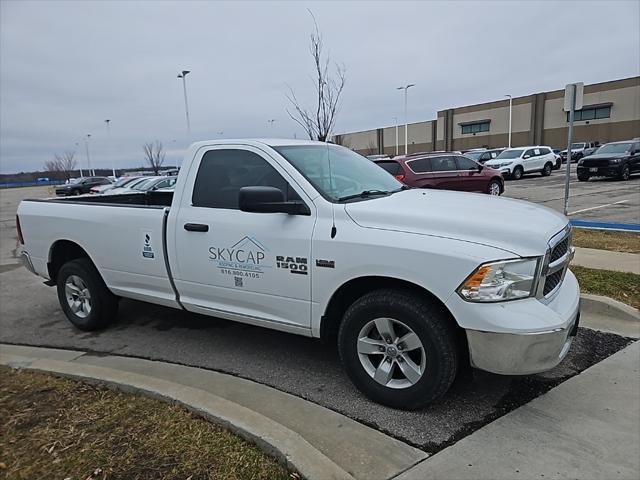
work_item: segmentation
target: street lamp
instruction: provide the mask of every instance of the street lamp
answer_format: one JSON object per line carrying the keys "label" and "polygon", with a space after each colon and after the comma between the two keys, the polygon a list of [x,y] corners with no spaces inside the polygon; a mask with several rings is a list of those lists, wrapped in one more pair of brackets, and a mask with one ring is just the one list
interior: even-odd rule
{"label": "street lamp", "polygon": [[[81,179],[83,176],[83,171],[81,166],[79,166],[79,172]],[[79,149],[79,142],[75,142],[76,150]]]}
{"label": "street lamp", "polygon": [[105,119],[104,121],[106,125],[108,142],[108,150],[110,154],[111,158],[112,171],[112,175],[115,182],[116,176],[116,172],[115,172],[113,156],[111,145],[110,130],[110,124],[111,120],[109,119]]}
{"label": "street lamp", "polygon": [[508,136],[508,147],[511,148],[512,127],[512,96],[510,95],[506,95],[504,96],[509,98],[509,115]]}
{"label": "street lamp", "polygon": [[89,142],[91,135],[92,134],[86,134],[85,139],[86,156],[88,165],[89,173],[90,175],[95,176],[95,172],[92,170],[89,149]]}
{"label": "street lamp", "polygon": [[404,90],[404,104],[405,126],[405,155],[409,154],[408,153],[408,131],[407,108],[407,92],[409,88],[415,86],[415,84],[408,84],[404,86],[397,87],[397,90]]}
{"label": "street lamp", "polygon": [[183,87],[185,107],[187,130],[190,137],[191,132],[190,131],[190,123],[188,105],[186,85],[186,75],[190,73],[190,71],[186,70],[182,70],[182,72],[176,76],[178,77],[176,78],[181,78],[183,82]]}
{"label": "street lamp", "polygon": [[393,118],[395,125],[395,155],[398,156],[399,152],[399,148],[398,129],[398,118],[399,117],[395,116],[391,118]]}

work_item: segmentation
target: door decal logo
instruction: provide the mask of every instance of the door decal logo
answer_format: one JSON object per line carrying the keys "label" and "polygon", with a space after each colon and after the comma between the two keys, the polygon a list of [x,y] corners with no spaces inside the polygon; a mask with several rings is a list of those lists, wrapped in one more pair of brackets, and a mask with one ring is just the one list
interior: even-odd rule
{"label": "door decal logo", "polygon": [[156,256],[155,255],[152,242],[152,231],[144,230],[142,232],[142,239],[143,243],[142,250],[142,257],[152,259]]}
{"label": "door decal logo", "polygon": [[[256,278],[261,278],[265,270],[273,267],[267,258],[268,248],[255,238],[250,236],[246,236],[230,247],[223,247],[213,246],[209,247],[209,260],[215,263],[217,268],[224,274],[237,277]],[[242,286],[242,282],[236,282],[236,286]]]}
{"label": "door decal logo", "polygon": [[276,264],[277,268],[285,269],[290,271],[290,273],[297,274],[307,275],[308,271],[307,258],[303,257],[281,256],[279,254],[276,258]]}

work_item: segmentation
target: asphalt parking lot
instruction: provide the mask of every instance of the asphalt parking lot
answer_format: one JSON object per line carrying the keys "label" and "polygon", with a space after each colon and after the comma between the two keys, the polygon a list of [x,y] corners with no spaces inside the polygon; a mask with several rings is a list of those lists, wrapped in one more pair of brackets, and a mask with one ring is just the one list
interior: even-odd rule
{"label": "asphalt parking lot", "polygon": [[[610,222],[631,223],[640,223],[640,175],[633,175],[629,181],[624,182],[613,179],[600,178],[592,179],[587,182],[578,182],[575,172],[577,164],[571,164],[570,193],[568,216],[573,219]],[[506,180],[505,196],[529,201],[543,205],[562,212],[564,207],[565,165],[559,170],[554,170],[550,177],[543,177],[539,174],[530,174],[518,181],[512,180]]]}
{"label": "asphalt parking lot", "polygon": [[[461,377],[444,399],[422,411],[408,412],[393,410],[374,403],[365,398],[353,387],[340,366],[335,348],[314,340],[129,300],[122,300],[117,323],[106,331],[86,333],[73,329],[58,306],[55,289],[44,286],[41,279],[32,275],[15,263],[15,209],[19,198],[47,195],[45,189],[0,190],[0,239],[1,243],[0,290],[0,342],[79,349],[99,354],[110,353],[161,360],[216,370],[263,383],[323,405],[430,452],[437,451],[594,364],[627,345],[630,341],[618,336],[581,329],[569,356],[559,367],[543,374],[525,377],[504,377],[481,372],[469,372]],[[548,203],[560,176],[555,171],[551,178],[534,177],[507,183],[507,190],[538,197]],[[630,202],[640,186],[639,178],[626,183],[590,183],[585,188],[596,190],[621,188]],[[597,198],[608,196],[603,190]],[[584,197],[593,199],[589,192]],[[541,189],[550,190],[546,195]]]}

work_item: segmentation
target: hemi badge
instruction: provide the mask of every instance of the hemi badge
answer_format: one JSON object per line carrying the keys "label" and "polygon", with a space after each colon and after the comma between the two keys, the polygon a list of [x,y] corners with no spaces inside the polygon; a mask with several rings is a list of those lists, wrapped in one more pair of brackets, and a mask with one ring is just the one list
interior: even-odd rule
{"label": "hemi badge", "polygon": [[318,267],[331,268],[335,268],[335,261],[333,260],[323,260],[317,259],[316,262],[316,266]]}

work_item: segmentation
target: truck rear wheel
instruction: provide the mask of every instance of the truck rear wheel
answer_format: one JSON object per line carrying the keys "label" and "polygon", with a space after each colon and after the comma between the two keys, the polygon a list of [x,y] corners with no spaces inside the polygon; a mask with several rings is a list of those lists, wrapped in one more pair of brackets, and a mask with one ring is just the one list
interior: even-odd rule
{"label": "truck rear wheel", "polygon": [[411,410],[423,407],[445,394],[456,376],[458,357],[455,332],[441,309],[423,296],[400,290],[381,289],[366,294],[351,305],[346,312],[340,327],[338,339],[341,360],[349,377],[359,390],[374,401],[395,408]]}
{"label": "truck rear wheel", "polygon": [[86,258],[78,258],[65,263],[60,269],[57,275],[57,291],[60,304],[69,321],[80,330],[91,331],[104,328],[112,322],[117,312],[118,304],[118,298],[110,292],[92,262]]}

